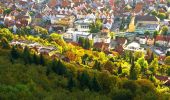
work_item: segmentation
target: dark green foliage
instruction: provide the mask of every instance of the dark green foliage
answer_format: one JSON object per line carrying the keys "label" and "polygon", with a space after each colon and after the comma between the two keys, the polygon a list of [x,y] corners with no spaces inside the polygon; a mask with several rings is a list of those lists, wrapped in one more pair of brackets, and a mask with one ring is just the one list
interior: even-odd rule
{"label": "dark green foliage", "polygon": [[170,56],[170,51],[167,51],[166,56]]}
{"label": "dark green foliage", "polygon": [[12,10],[8,8],[4,10],[4,15],[9,14],[10,14],[10,13]]}
{"label": "dark green foliage", "polygon": [[121,65],[118,69],[118,74],[121,74],[122,73],[122,69]]}
{"label": "dark green foliage", "polygon": [[16,47],[14,46],[13,46],[10,53],[11,53],[11,57],[14,59],[18,59],[20,55]]}
{"label": "dark green foliage", "polygon": [[2,48],[7,49],[11,48],[10,47],[8,40],[4,37],[1,39],[1,42]]}
{"label": "dark green foliage", "polygon": [[88,58],[89,57],[88,54],[85,54],[82,58],[82,64],[84,64],[85,65]]}
{"label": "dark green foliage", "polygon": [[97,92],[101,90],[100,84],[99,83],[96,77],[94,76],[91,82],[91,90],[96,91]]}
{"label": "dark green foliage", "polygon": [[38,65],[39,63],[39,59],[37,55],[36,54],[35,52],[32,57],[32,60],[34,64]]}
{"label": "dark green foliage", "polygon": [[88,38],[79,37],[78,43],[85,49],[89,49],[92,48],[93,41],[88,39]]}
{"label": "dark green foliage", "polygon": [[46,62],[45,63],[45,59],[42,53],[41,52],[40,57],[39,64],[43,66],[45,66]]}
{"label": "dark green foliage", "polygon": [[25,47],[23,51],[22,56],[24,60],[25,65],[26,64],[30,64],[31,62],[31,56],[29,48],[26,46]]}
{"label": "dark green foliage", "polygon": [[101,71],[101,65],[99,61],[95,60],[95,65],[94,63],[93,69],[97,69],[97,70]]}
{"label": "dark green foliage", "polygon": [[101,20],[97,19],[96,20],[94,24],[93,22],[90,26],[90,33],[96,33],[100,32],[101,28],[102,28],[102,24]]}
{"label": "dark green foliage", "polygon": [[135,70],[135,65],[134,58],[133,56],[131,63],[132,61],[132,64],[130,68],[130,79],[135,80],[137,79],[137,76]]}
{"label": "dark green foliage", "polygon": [[115,100],[132,100],[133,94],[128,90],[123,89],[115,91],[115,93],[111,96],[113,96],[112,99]]}
{"label": "dark green foliage", "polygon": [[127,90],[129,90],[133,93],[135,93],[138,88],[140,87],[138,85],[135,81],[129,80],[125,81],[123,84],[123,88]]}
{"label": "dark green foliage", "polygon": [[88,73],[86,72],[88,71],[84,71],[80,74],[78,74],[78,79],[80,83],[80,87],[83,89],[88,88],[90,84],[89,85],[90,81],[90,78]]}
{"label": "dark green foliage", "polygon": [[70,77],[68,79],[67,88],[71,91],[73,87],[77,86],[76,85],[75,81],[74,80],[72,75],[70,75]]}
{"label": "dark green foliage", "polygon": [[59,75],[66,75],[67,74],[67,70],[64,64],[59,60],[60,61],[53,60],[52,64],[52,68],[55,73]]}

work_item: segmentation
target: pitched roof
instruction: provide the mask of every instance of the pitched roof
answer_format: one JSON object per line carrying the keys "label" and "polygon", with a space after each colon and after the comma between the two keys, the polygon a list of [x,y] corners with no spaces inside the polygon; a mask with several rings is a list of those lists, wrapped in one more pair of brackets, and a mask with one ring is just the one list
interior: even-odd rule
{"label": "pitched roof", "polygon": [[155,41],[170,41],[170,36],[167,36],[160,35],[156,36],[156,37]]}
{"label": "pitched roof", "polygon": [[139,15],[135,16],[135,23],[138,21],[159,21],[159,19],[158,18],[154,16],[146,15],[142,16]]}
{"label": "pitched roof", "polygon": [[142,11],[143,5],[143,3],[137,3],[134,10],[135,13],[140,13],[138,12]]}

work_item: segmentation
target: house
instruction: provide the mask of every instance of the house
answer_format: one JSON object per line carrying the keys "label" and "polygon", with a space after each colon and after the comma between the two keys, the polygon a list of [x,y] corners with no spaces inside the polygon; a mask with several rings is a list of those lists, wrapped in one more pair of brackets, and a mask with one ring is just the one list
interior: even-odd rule
{"label": "house", "polygon": [[95,44],[94,42],[93,48],[97,50],[104,51],[109,51],[110,50],[110,46],[109,48],[110,44],[108,43],[100,42],[96,42]]}
{"label": "house", "polygon": [[159,23],[160,21],[157,17],[148,15],[143,15],[145,16],[135,16],[135,25],[136,27],[135,32],[139,34],[144,34],[146,30],[152,33],[155,31],[158,31],[160,27]]}
{"label": "house", "polygon": [[148,46],[153,45],[154,45],[155,39],[153,38],[148,38],[147,41],[147,45],[150,45]]}
{"label": "house", "polygon": [[140,37],[139,42],[141,44],[146,44],[147,40],[147,38],[145,37]]}
{"label": "house", "polygon": [[88,32],[78,31],[73,28],[69,28],[66,33],[63,34],[63,38],[66,40],[69,40],[74,42],[78,42],[79,37],[87,38],[91,40],[92,40],[92,34]]}
{"label": "house", "polygon": [[124,50],[131,51],[140,51],[144,52],[144,48],[141,48],[139,43],[135,42],[133,42],[129,44],[124,48]]}
{"label": "house", "polygon": [[163,85],[170,86],[170,78],[167,76],[161,76],[155,75],[155,79],[156,78],[162,82],[165,84]]}
{"label": "house", "polygon": [[127,39],[123,37],[116,37],[116,38],[113,42],[113,39],[110,44],[110,48],[113,49],[115,50],[113,51],[119,52],[117,53],[122,54],[124,52],[124,48],[127,43]]}
{"label": "house", "polygon": [[143,11],[142,12],[143,8],[143,5],[145,5],[141,2],[140,2],[136,4],[134,11],[135,15],[142,15]]}
{"label": "house", "polygon": [[104,43],[108,43],[108,45],[111,41],[111,37],[109,33],[109,30],[105,29],[102,30],[102,31],[95,36],[94,37],[93,39],[94,43],[99,43],[103,42]]}
{"label": "house", "polygon": [[155,40],[155,44],[159,45],[160,46],[170,47],[170,36],[167,36],[159,35],[157,36],[156,36]]}
{"label": "house", "polygon": [[74,22],[75,28],[77,31],[88,32],[90,31],[90,26],[92,22],[93,24],[93,21],[88,19],[80,19],[82,20],[78,20]]}

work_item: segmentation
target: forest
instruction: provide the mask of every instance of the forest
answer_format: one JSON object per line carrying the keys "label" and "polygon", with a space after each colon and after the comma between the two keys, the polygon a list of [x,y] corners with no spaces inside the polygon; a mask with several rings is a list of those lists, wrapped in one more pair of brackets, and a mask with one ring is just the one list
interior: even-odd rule
{"label": "forest", "polygon": [[[165,64],[163,65],[159,64],[157,56],[152,53],[151,51],[147,50],[147,57],[145,57],[143,53],[139,52],[126,52],[122,55],[112,52],[114,56],[110,56],[103,52],[94,50],[91,48],[90,41],[81,39],[79,47],[75,45],[67,43],[62,39],[60,35],[53,33],[50,34],[45,32],[36,33],[35,35],[28,35],[29,31],[28,28],[24,28],[17,33],[19,34],[13,34],[9,29],[3,28],[0,31],[0,87],[0,99],[5,100],[31,100],[60,100],[58,99],[68,100],[72,99],[75,100],[79,99],[86,100],[170,100],[169,87],[163,84],[165,83],[155,78],[155,75],[159,75],[166,76],[170,75],[170,68],[169,63],[170,59],[169,55],[165,60]],[[32,49],[27,46],[17,45],[10,45],[10,42],[14,40],[21,40],[21,39],[40,43],[43,45],[50,46],[52,45],[58,48],[57,51],[61,56],[64,56],[64,60],[59,57],[52,57],[39,53]],[[40,27],[35,27],[37,30],[42,31]],[[81,45],[82,41],[87,41],[85,44]]]}

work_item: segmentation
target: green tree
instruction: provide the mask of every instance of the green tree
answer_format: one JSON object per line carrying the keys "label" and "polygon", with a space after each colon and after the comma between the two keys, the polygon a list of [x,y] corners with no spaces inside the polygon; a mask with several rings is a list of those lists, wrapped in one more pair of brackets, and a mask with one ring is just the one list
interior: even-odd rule
{"label": "green tree", "polygon": [[170,65],[170,56],[167,56],[164,61],[166,63],[164,64]]}
{"label": "green tree", "polygon": [[170,65],[167,70],[167,75],[170,76]]}
{"label": "green tree", "polygon": [[166,14],[164,13],[160,13],[156,16],[159,16],[157,17],[161,19],[159,20],[162,20],[166,18]]}
{"label": "green tree", "polygon": [[156,37],[159,33],[158,31],[154,31],[153,36],[155,39]]}
{"label": "green tree", "polygon": [[141,67],[141,72],[145,74],[146,74],[146,72],[148,68],[148,63],[143,56],[141,59],[140,57],[137,61],[137,64],[138,62]]}
{"label": "green tree", "polygon": [[133,100],[133,97],[132,99],[133,95],[129,90],[121,89],[120,89],[116,91],[112,94],[112,100]]}
{"label": "green tree", "polygon": [[36,54],[35,52],[33,55],[33,58],[32,59],[34,64],[38,65],[39,64],[39,60],[37,55]]}
{"label": "green tree", "polygon": [[159,59],[155,58],[154,59],[151,63],[149,67],[149,68],[152,73],[152,74],[156,74],[156,73],[158,69],[158,60]]}
{"label": "green tree", "polygon": [[83,71],[80,75],[79,73],[78,76],[79,74],[78,79],[80,83],[81,88],[84,89],[89,87],[90,83],[89,79],[90,81],[89,73],[88,75],[87,71]]}
{"label": "green tree", "polygon": [[166,36],[168,33],[168,26],[163,26],[162,29],[162,34]]}
{"label": "green tree", "polygon": [[146,36],[150,36],[150,32],[149,31],[145,31],[144,33]]}
{"label": "green tree", "polygon": [[97,92],[101,90],[100,84],[99,83],[95,76],[94,76],[91,82],[91,88],[92,90]]}
{"label": "green tree", "polygon": [[84,54],[82,58],[82,62],[85,66],[87,61],[87,60],[89,56],[87,55],[89,54]]}
{"label": "green tree", "polygon": [[54,60],[52,64],[53,69],[56,74],[61,75],[66,75],[67,71],[66,66],[59,60],[58,62]]}
{"label": "green tree", "polygon": [[4,10],[4,15],[6,15],[10,14],[12,10],[9,8],[8,8]]}
{"label": "green tree", "polygon": [[94,63],[93,69],[97,69],[97,70],[101,71],[101,63],[99,61],[95,60],[95,65]]}
{"label": "green tree", "polygon": [[157,11],[154,10],[150,13],[154,16],[157,16],[158,15]]}
{"label": "green tree", "polygon": [[68,79],[67,87],[71,92],[72,90],[72,88],[76,86],[75,82],[72,75],[70,75],[70,77]]}
{"label": "green tree", "polygon": [[11,48],[10,47],[10,45],[8,41],[4,36],[1,40],[1,42],[2,48],[7,49]]}
{"label": "green tree", "polygon": [[24,60],[25,65],[26,64],[30,64],[31,62],[31,56],[29,48],[26,46],[25,47],[23,51],[22,56]]}
{"label": "green tree", "polygon": [[122,69],[121,65],[118,69],[118,74],[121,74],[122,73]]}
{"label": "green tree", "polygon": [[40,55],[39,64],[43,66],[45,66],[46,62],[45,63],[45,59],[42,53]]}
{"label": "green tree", "polygon": [[122,87],[127,90],[129,90],[133,93],[135,93],[139,87],[139,86],[135,81],[131,80],[127,80],[124,82],[123,83]]}
{"label": "green tree", "polygon": [[139,64],[139,63],[134,62],[131,66],[130,71],[130,79],[135,80],[139,79],[138,78],[138,74],[139,75],[141,69],[139,68],[141,68]]}
{"label": "green tree", "polygon": [[102,27],[102,21],[99,19],[97,19],[94,24],[93,22],[90,26],[90,33],[96,33],[100,32],[100,31]]}
{"label": "green tree", "polygon": [[14,59],[18,59],[20,55],[16,47],[14,46],[13,46],[10,53],[11,53],[11,57]]}
{"label": "green tree", "polygon": [[170,51],[167,51],[166,56],[170,56]]}

